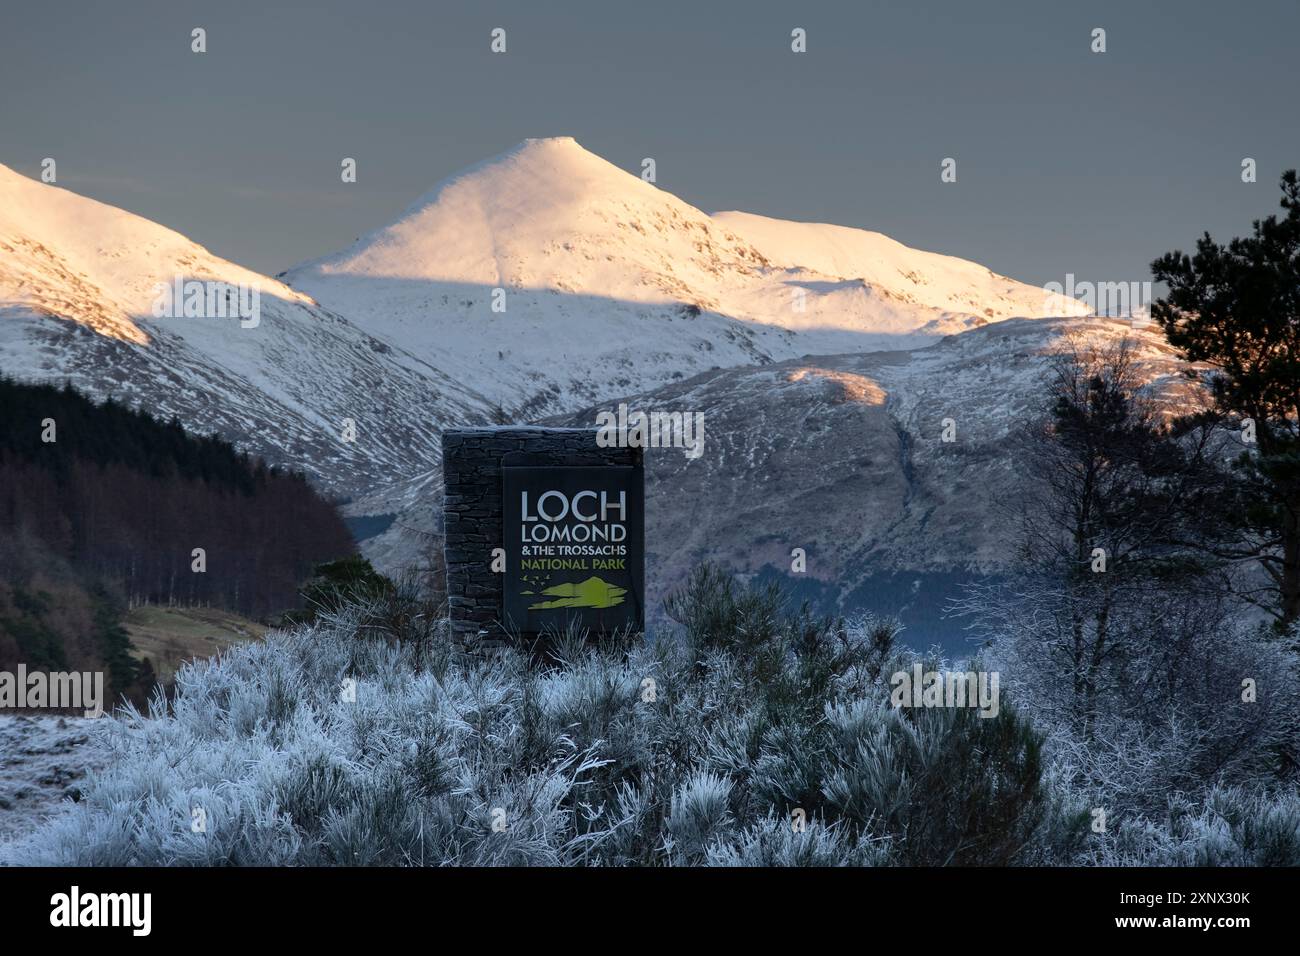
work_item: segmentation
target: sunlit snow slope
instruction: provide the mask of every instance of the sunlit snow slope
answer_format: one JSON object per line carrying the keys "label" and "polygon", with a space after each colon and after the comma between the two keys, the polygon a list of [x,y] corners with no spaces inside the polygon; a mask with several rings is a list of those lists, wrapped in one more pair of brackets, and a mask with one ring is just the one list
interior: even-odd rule
{"label": "sunlit snow slope", "polygon": [[[112,395],[162,416],[177,415],[191,431],[218,431],[272,460],[306,469],[332,490],[347,494],[366,490],[400,472],[436,465],[436,434],[442,422],[482,419],[488,403],[459,381],[373,337],[285,285],[221,259],[177,233],[146,219],[0,168],[0,372],[29,381],[68,382],[97,397]],[[238,318],[153,317],[157,283],[173,284],[177,276],[257,289],[261,315],[257,327],[243,327]],[[344,419],[352,419],[362,441],[343,442]]]}
{"label": "sunlit snow slope", "polygon": [[665,384],[711,368],[764,363],[810,353],[917,347],[950,333],[1014,316],[1077,315],[1087,310],[1073,299],[1048,300],[1042,290],[997,275],[973,263],[909,249],[878,234],[839,227],[784,222],[736,213],[707,214],[563,138],[531,140],[440,183],[390,225],[366,235],[344,252],[291,269],[285,280],[364,328],[446,369],[454,367],[508,411],[530,417],[608,395]]}

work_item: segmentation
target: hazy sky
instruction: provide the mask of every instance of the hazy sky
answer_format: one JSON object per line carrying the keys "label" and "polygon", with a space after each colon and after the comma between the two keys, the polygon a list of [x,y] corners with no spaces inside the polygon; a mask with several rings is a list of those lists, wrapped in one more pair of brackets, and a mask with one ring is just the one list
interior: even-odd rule
{"label": "hazy sky", "polygon": [[[0,18],[0,162],[34,176],[46,156],[57,159],[60,185],[162,222],[236,262],[270,273],[345,246],[363,232],[386,223],[439,179],[531,136],[566,135],[635,174],[643,157],[655,157],[659,186],[708,211],[730,209],[879,230],[913,246],[970,258],[1028,282],[1145,280],[1150,259],[1209,230],[1222,238],[1248,231],[1250,220],[1276,210],[1280,171],[1300,165],[1299,2],[804,2],[519,2],[197,2],[111,2],[7,4]],[[358,159],[359,182],[342,184],[339,163],[345,155]],[[489,52],[489,32],[506,28],[508,53]],[[1242,157],[1258,160],[1258,183],[1241,183]],[[191,53],[190,30],[207,29],[208,53]],[[808,53],[791,53],[790,32],[806,28]],[[940,162],[957,159],[957,183],[940,183]],[[1089,51],[1094,27],[1106,29],[1106,53]]]}

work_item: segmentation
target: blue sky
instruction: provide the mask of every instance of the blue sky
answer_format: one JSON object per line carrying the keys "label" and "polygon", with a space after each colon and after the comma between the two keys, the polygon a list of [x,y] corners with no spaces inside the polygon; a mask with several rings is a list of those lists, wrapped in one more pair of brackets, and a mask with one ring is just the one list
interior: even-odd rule
{"label": "blue sky", "polygon": [[[706,210],[730,209],[873,229],[918,247],[969,258],[1028,282],[1142,280],[1153,257],[1173,247],[1188,248],[1205,228],[1226,239],[1277,207],[1279,173],[1300,163],[1298,110],[1300,5],[1295,2],[1180,3],[760,2],[279,2],[123,2],[10,5],[0,35],[0,162],[34,176],[47,155],[58,161],[59,184],[166,224],[241,264],[272,273],[339,248],[390,219],[439,179],[531,136],[574,135],[585,147],[638,174],[642,157],[655,157],[659,186]],[[342,184],[338,165],[344,156],[358,159],[358,183]],[[507,29],[507,54],[488,51],[493,27]],[[208,53],[191,53],[190,30],[207,29]],[[790,30],[806,29],[808,53],[791,53]],[[1242,158],[1258,161],[1258,183],[1241,183]],[[957,183],[940,183],[940,162],[957,159]],[[1106,29],[1107,52],[1091,53],[1091,30]]]}

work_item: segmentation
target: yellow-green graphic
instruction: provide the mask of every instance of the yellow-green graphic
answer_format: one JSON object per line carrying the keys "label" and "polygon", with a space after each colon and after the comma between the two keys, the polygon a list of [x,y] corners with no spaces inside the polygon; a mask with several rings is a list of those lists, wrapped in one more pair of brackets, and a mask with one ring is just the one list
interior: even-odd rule
{"label": "yellow-green graphic", "polygon": [[609,608],[623,603],[626,589],[610,584],[595,575],[579,583],[567,582],[545,588],[542,593],[556,599],[532,604],[529,610],[564,608]]}

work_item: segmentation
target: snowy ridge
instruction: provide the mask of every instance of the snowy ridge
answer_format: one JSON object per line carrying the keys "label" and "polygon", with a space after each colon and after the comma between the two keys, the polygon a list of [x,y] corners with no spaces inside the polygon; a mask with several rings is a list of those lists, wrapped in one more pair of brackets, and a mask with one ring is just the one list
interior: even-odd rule
{"label": "snowy ridge", "polygon": [[751,243],[769,261],[782,264],[796,279],[814,283],[829,278],[845,283],[844,292],[874,289],[891,302],[937,311],[954,320],[966,317],[993,322],[1014,317],[1087,315],[1087,309],[1076,300],[1021,283],[969,261],[910,248],[882,234],[830,224],[791,222],[740,212],[717,212],[711,218]]}
{"label": "snowy ridge", "polygon": [[0,288],[6,308],[23,307],[79,322],[99,333],[143,345],[150,340],[142,320],[150,316],[157,281],[169,281],[175,273],[198,279],[214,279],[258,289],[261,294],[302,305],[311,300],[277,281],[218,258],[182,235],[146,219],[54,186],[39,183],[0,165],[0,252]]}

